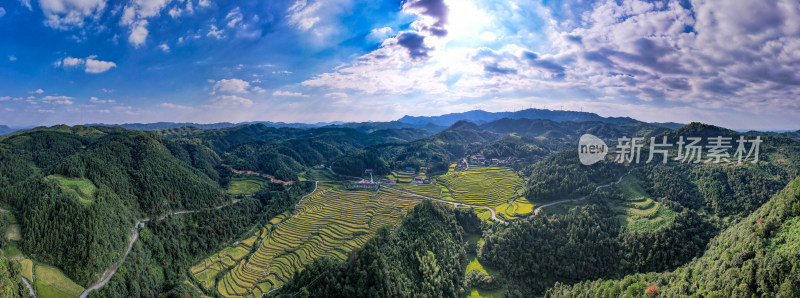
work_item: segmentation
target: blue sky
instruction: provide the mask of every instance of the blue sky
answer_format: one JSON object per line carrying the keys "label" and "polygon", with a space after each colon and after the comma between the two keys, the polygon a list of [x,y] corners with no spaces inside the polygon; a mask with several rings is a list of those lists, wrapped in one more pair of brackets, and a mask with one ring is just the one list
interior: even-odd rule
{"label": "blue sky", "polygon": [[172,121],[208,123],[264,120],[294,122],[392,120],[405,115],[432,115],[476,109],[503,111],[530,107],[592,111],[605,116],[628,116],[647,121],[701,121],[738,129],[800,129],[800,71],[800,4],[796,0],[612,1],[505,1],[459,0],[360,1],[350,0],[227,1],[211,0],[5,0],[0,3],[0,123],[13,126],[35,125]]}

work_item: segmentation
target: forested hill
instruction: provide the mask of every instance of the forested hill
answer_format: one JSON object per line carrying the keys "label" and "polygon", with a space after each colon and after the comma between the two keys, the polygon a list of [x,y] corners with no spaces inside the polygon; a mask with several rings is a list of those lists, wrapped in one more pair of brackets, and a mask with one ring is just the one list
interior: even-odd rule
{"label": "forested hill", "polygon": [[34,260],[62,268],[71,279],[85,285],[94,280],[120,258],[137,218],[160,215],[173,210],[207,208],[221,204],[226,199],[218,183],[222,178],[214,165],[219,162],[219,157],[207,148],[188,142],[164,140],[154,135],[120,128],[94,127],[57,127],[41,129],[6,137],[0,143],[0,202],[10,207],[23,228],[20,248]]}
{"label": "forested hill", "polygon": [[671,272],[630,275],[618,280],[600,280],[568,285],[560,284],[548,291],[546,297],[619,297],[624,295],[642,296],[646,293],[667,297],[684,297],[688,296],[709,297],[800,297],[800,210],[800,179],[796,179],[764,205],[740,222],[724,231],[712,240],[703,256]]}
{"label": "forested hill", "polygon": [[450,208],[443,204],[426,200],[409,212],[407,217],[396,230],[382,229],[377,236],[365,244],[363,248],[353,252],[349,260],[345,262],[329,259],[319,259],[308,265],[280,291],[283,297],[387,297],[465,297],[463,266],[466,262],[465,241],[465,234],[479,232],[480,221],[475,214],[467,210]]}
{"label": "forested hill", "polygon": [[642,122],[632,121],[617,124],[598,121],[577,122],[567,121],[560,122],[544,119],[516,119],[504,118],[479,126],[483,129],[498,133],[508,134],[509,133],[516,133],[536,137],[555,139],[565,139],[571,141],[577,141],[580,136],[588,133],[599,137],[605,139],[613,138],[614,139],[625,136],[630,137],[636,136],[641,137],[649,137],[668,132],[670,129]]}
{"label": "forested hill", "polygon": [[416,168],[427,167],[430,172],[445,172],[450,164],[468,154],[478,153],[484,146],[500,138],[500,135],[479,128],[476,124],[465,121],[459,121],[443,131],[427,137],[405,143],[392,143],[373,145],[360,150],[352,151],[334,161],[332,167],[336,172],[348,175],[359,176],[365,168],[373,169],[377,175],[388,174],[392,167],[398,168],[409,167]]}
{"label": "forested hill", "polygon": [[156,131],[154,133],[172,139],[194,144],[200,144],[209,148],[221,156],[224,163],[240,170],[250,170],[270,174],[281,180],[297,180],[297,174],[310,167],[322,164],[328,164],[348,152],[355,151],[372,145],[390,143],[404,143],[431,135],[427,131],[413,128],[387,129],[380,129],[365,133],[353,128],[339,127],[327,127],[307,129],[267,127],[261,124],[255,124],[215,130],[199,130],[191,128],[172,129]]}

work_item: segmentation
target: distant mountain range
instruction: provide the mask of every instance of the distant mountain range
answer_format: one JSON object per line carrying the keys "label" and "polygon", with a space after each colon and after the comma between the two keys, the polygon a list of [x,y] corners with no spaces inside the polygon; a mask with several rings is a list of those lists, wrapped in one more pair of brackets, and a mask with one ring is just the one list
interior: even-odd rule
{"label": "distant mountain range", "polygon": [[539,109],[527,109],[513,112],[488,112],[481,110],[476,110],[460,113],[454,113],[437,116],[410,116],[406,115],[397,121],[412,124],[422,125],[430,123],[435,125],[444,126],[449,126],[460,120],[466,120],[479,125],[504,118],[515,119],[542,119],[560,122],[568,121],[577,122],[595,121],[609,123],[626,123],[637,122],[637,120],[627,117],[603,117],[594,113],[586,112]]}
{"label": "distant mountain range", "polygon": [[[512,112],[489,112],[481,110],[476,110],[460,113],[453,113],[436,116],[411,116],[407,115],[395,121],[377,122],[345,122],[341,121],[310,123],[294,123],[263,121],[255,121],[235,123],[225,122],[206,124],[183,122],[132,123],[118,124],[94,123],[85,126],[99,126],[120,127],[133,130],[153,130],[186,127],[194,127],[200,129],[213,129],[228,128],[242,125],[257,124],[278,128],[284,127],[305,129],[322,127],[326,126],[352,128],[364,133],[370,133],[378,130],[387,129],[411,128],[425,130],[431,133],[437,133],[461,120],[469,121],[478,125],[482,125],[505,118],[514,120],[521,119],[546,120],[557,122],[600,122],[608,124],[630,124],[643,122],[627,117],[605,117],[590,112],[568,111],[540,109],[528,109]],[[800,138],[800,131],[766,132],[748,131],[748,135],[780,135],[795,138]],[[682,127],[686,124],[671,122],[653,122],[647,124],[674,130]],[[0,124],[0,135],[7,134],[32,127],[13,128]]]}
{"label": "distant mountain range", "polygon": [[201,129],[214,129],[234,127],[239,125],[260,124],[270,127],[310,128],[311,128],[344,123],[345,122],[321,122],[314,124],[277,122],[263,121],[253,121],[249,122],[245,122],[235,123],[225,122],[206,124],[193,123],[185,122],[181,123],[169,122],[143,123],[110,124],[100,123],[85,124],[87,126],[106,126],[113,127],[115,126],[135,130],[146,130],[165,129],[190,126]]}
{"label": "distant mountain range", "polygon": [[0,125],[0,135],[9,134],[19,130],[21,129],[16,128],[12,128],[8,126],[4,125]]}
{"label": "distant mountain range", "polygon": [[[462,113],[454,113],[437,116],[405,116],[396,121],[380,122],[320,122],[312,124],[263,121],[256,121],[235,123],[225,122],[209,124],[165,122],[149,123],[108,124],[100,123],[86,125],[89,126],[119,126],[127,129],[140,130],[166,129],[180,127],[190,126],[202,129],[218,129],[250,124],[263,124],[270,127],[311,128],[329,126],[353,128],[366,133],[382,129],[414,128],[427,130],[432,133],[439,132],[461,120],[465,120],[480,125],[504,118],[515,119],[540,119],[561,122],[582,122],[593,121],[614,124],[640,122],[628,117],[603,117],[593,113],[585,112],[538,109],[527,109],[514,112],[488,112],[481,110],[475,110]],[[654,125],[675,129],[684,125],[677,123],[651,123]]]}

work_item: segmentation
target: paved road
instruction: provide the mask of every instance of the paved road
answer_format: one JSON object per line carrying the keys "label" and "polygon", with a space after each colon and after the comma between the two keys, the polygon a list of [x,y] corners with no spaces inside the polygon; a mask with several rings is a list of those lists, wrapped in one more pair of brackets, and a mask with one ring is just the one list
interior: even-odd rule
{"label": "paved road", "polygon": [[[101,289],[113,276],[117,271],[119,267],[123,264],[131,250],[133,245],[139,236],[139,229],[143,226],[145,222],[151,221],[150,217],[138,220],[129,239],[129,244],[121,260],[113,265],[110,269],[105,272],[102,277],[83,292],[78,298],[85,298],[92,291]],[[171,215],[194,213],[199,212],[206,209],[201,209],[197,210],[182,210],[176,211],[157,217],[156,220],[162,220]],[[219,209],[229,205],[238,203],[241,200],[237,199],[214,207],[214,209]]]}
{"label": "paved road", "polygon": [[28,289],[30,294],[30,296],[35,298],[37,297],[35,292],[32,286],[26,278],[22,277],[21,278],[23,282],[24,282]]}
{"label": "paved road", "polygon": [[417,194],[402,190],[394,188],[388,186],[380,185],[382,187],[403,193],[419,197],[428,199],[453,205],[455,207],[464,206],[476,208],[483,209],[490,211],[492,219],[502,223],[508,223],[503,220],[498,218],[494,209],[486,206],[473,205],[456,202],[448,201],[436,198],[426,196]]}
{"label": "paved road", "polygon": [[[586,200],[587,196],[583,196],[578,198],[572,199],[568,199],[551,202],[540,206],[534,209],[534,212],[529,216],[525,219],[529,219],[534,216],[538,215],[543,208],[563,203],[570,202]],[[607,184],[596,187],[594,191],[598,191],[599,189],[611,186],[620,183],[624,176],[631,172],[628,172],[620,177],[616,182],[612,182]]]}
{"label": "paved road", "polygon": [[[476,208],[483,209],[490,211],[492,219],[502,223],[508,223],[503,220],[498,218],[494,209],[485,206],[473,205],[456,202],[448,201],[436,198],[426,196],[413,193],[398,189],[387,186],[381,185],[379,183],[379,187],[383,187],[389,189],[403,193],[440,202],[441,202],[453,205],[455,207],[464,206]],[[333,174],[345,177],[350,177],[359,179],[361,178],[351,176],[347,176],[335,173],[329,166],[327,169]]]}

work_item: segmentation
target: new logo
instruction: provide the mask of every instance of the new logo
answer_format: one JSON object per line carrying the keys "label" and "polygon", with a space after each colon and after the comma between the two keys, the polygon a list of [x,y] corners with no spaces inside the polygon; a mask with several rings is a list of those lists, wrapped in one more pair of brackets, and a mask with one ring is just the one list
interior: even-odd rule
{"label": "new logo", "polygon": [[608,147],[603,140],[593,135],[589,134],[585,134],[580,137],[578,149],[579,156],[580,162],[584,165],[591,165],[600,161],[603,160],[608,153]]}

